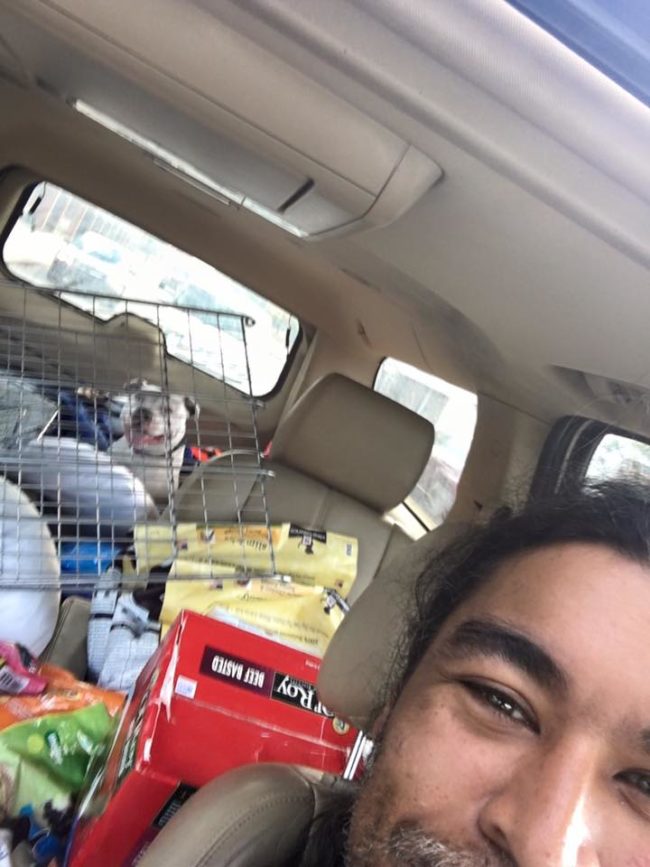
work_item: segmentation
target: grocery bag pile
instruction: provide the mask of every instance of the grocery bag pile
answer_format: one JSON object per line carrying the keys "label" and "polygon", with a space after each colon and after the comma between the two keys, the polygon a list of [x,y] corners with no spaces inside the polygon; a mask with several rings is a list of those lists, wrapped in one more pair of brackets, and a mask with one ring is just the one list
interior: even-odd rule
{"label": "grocery bag pile", "polygon": [[61,863],[76,806],[76,800],[93,768],[103,762],[113,736],[117,718],[125,697],[81,682],[62,669],[37,662],[26,649],[16,644],[0,641],[0,867],[15,867]]}

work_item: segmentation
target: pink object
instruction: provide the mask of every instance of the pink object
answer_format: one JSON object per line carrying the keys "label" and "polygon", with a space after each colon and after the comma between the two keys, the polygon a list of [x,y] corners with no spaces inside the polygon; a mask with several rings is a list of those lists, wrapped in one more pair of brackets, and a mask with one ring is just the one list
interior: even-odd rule
{"label": "pink object", "polygon": [[37,662],[27,649],[20,645],[0,640],[0,693],[15,695],[38,695],[44,692],[47,686],[47,680],[39,675]]}

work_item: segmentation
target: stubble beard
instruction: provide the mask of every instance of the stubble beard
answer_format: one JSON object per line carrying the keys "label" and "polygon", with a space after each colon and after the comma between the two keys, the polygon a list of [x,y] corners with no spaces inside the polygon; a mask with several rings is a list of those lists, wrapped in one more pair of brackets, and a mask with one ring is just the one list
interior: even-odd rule
{"label": "stubble beard", "polygon": [[[351,810],[351,819],[347,832],[344,867],[425,867],[518,867],[513,858],[486,841],[486,845],[480,848],[459,846],[442,840],[413,821],[403,821],[391,826],[390,805],[393,801],[392,785],[382,780],[382,764],[381,759],[383,744],[381,739],[377,744],[361,789]],[[357,806],[361,806],[360,815],[357,811]]]}
{"label": "stubble beard", "polygon": [[448,845],[436,839],[418,827],[410,825],[402,825],[393,829],[387,840],[382,840],[377,837],[358,841],[349,847],[344,867],[376,867],[380,864],[386,867],[516,867],[515,863],[508,855],[496,851],[488,852],[480,852],[476,850],[463,849]]}

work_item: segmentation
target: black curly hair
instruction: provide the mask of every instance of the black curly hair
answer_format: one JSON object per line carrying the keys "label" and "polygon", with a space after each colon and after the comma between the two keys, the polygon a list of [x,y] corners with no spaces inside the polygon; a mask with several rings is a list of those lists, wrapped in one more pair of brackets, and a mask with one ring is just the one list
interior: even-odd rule
{"label": "black curly hair", "polygon": [[622,479],[586,485],[539,500],[530,500],[519,510],[508,507],[500,508],[486,524],[470,529],[433,557],[417,580],[412,614],[400,642],[390,688],[392,701],[397,697],[448,617],[489,579],[500,565],[512,557],[541,548],[572,542],[603,545],[636,562],[650,565],[650,483]]}

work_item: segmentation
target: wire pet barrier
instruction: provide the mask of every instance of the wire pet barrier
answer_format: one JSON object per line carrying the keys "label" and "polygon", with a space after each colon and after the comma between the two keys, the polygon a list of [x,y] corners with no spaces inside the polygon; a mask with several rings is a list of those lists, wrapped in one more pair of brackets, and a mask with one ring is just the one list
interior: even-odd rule
{"label": "wire pet barrier", "polygon": [[[0,562],[0,588],[43,589],[61,585],[65,591],[92,590],[104,574],[117,566],[137,581],[145,561],[148,581],[276,574],[267,506],[256,415],[261,403],[252,396],[247,334],[253,323],[250,318],[230,313],[72,291],[46,292],[6,283],[0,297]],[[198,545],[200,566],[181,572],[170,567],[189,546]],[[228,556],[216,555],[215,527],[223,530]]]}

